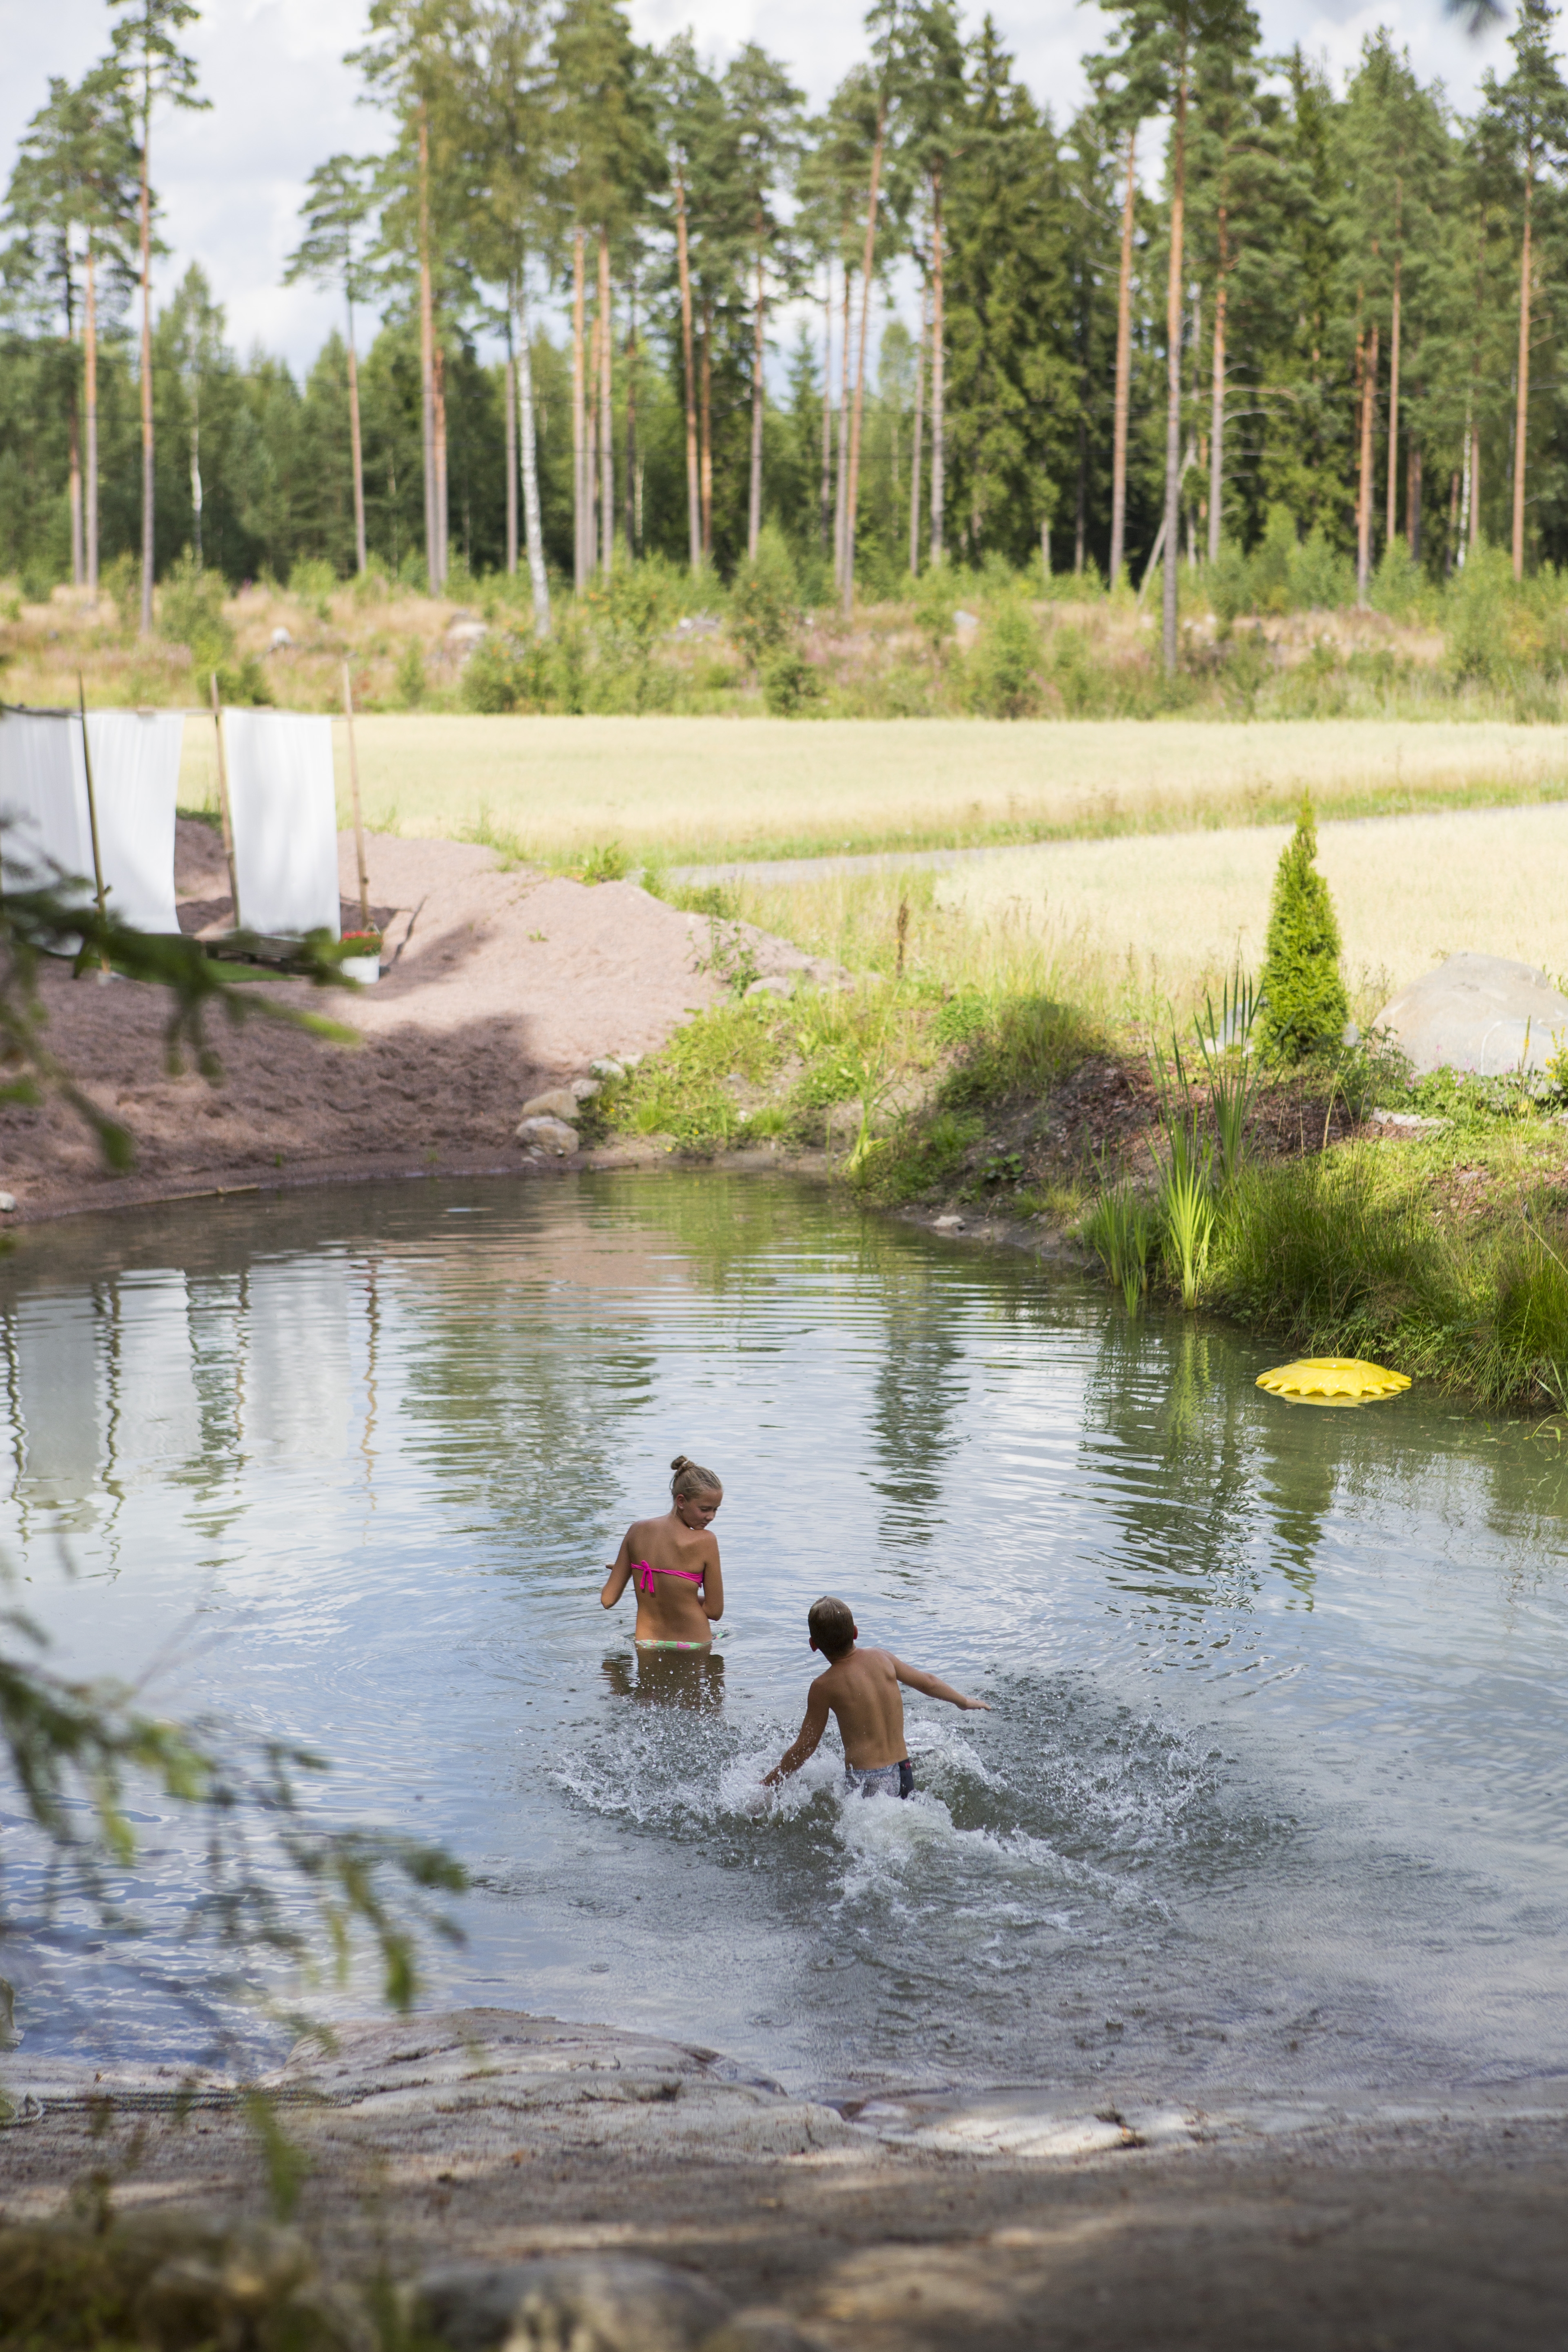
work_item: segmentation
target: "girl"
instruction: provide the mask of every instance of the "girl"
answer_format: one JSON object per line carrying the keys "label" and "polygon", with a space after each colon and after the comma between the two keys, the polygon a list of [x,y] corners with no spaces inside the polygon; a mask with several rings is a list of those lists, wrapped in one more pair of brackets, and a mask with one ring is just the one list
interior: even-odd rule
{"label": "girl", "polygon": [[723,1498],[718,1476],[680,1454],[671,1462],[671,1509],[664,1517],[634,1523],[626,1533],[600,1594],[603,1607],[614,1608],[631,1580],[637,1590],[636,1644],[638,1650],[708,1650],[712,1643],[710,1625],[723,1615],[723,1596],[719,1549],[710,1528]]}

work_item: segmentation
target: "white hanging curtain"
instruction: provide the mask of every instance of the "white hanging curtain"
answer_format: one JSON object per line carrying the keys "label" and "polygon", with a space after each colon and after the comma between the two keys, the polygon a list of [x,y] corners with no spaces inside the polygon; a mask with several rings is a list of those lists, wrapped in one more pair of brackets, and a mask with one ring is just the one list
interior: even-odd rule
{"label": "white hanging curtain", "polygon": [[341,936],[336,807],[330,718],[258,710],[224,709],[222,726],[240,911],[247,928],[267,935],[290,937],[319,929]]}
{"label": "white hanging curtain", "polygon": [[[178,931],[174,877],[176,803],[184,721],[182,713],[89,712],[87,722],[100,854],[109,911],[145,933]],[[79,895],[89,903],[93,894],[93,856],[80,719],[76,714],[7,710],[0,715],[0,814],[8,819],[0,840],[5,884],[15,888],[51,881],[57,867],[86,884]]]}
{"label": "white hanging curtain", "polygon": [[0,880],[8,891],[47,886],[63,875],[87,878],[87,890],[74,894],[89,904],[92,897],[92,859],[79,721],[68,714],[7,709],[0,713]]}

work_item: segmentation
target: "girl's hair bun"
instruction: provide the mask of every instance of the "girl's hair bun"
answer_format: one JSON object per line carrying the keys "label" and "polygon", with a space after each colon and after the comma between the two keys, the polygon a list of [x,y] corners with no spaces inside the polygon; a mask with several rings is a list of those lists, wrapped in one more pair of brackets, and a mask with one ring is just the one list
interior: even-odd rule
{"label": "girl's hair bun", "polygon": [[722,1494],[721,1481],[714,1472],[695,1463],[684,1454],[678,1454],[672,1461],[670,1488],[672,1497],[677,1500],[685,1499],[699,1494]]}

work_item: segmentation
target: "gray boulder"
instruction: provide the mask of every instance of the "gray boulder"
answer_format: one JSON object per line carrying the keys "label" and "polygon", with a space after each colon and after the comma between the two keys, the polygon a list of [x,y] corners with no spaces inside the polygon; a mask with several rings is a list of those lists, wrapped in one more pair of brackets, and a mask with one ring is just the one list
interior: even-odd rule
{"label": "gray boulder", "polygon": [[579,1139],[577,1129],[567,1122],[551,1116],[536,1116],[522,1118],[516,1130],[516,1139],[526,1149],[542,1152],[549,1156],[567,1156],[578,1150]]}
{"label": "gray boulder", "polygon": [[1467,951],[1454,956],[1397,993],[1376,1017],[1375,1026],[1391,1034],[1418,1076],[1447,1067],[1489,1076],[1502,1076],[1521,1068],[1538,1072],[1568,1044],[1568,999],[1552,987],[1544,973],[1522,962]]}
{"label": "gray boulder", "polygon": [[578,1099],[573,1087],[563,1087],[543,1092],[525,1101],[520,1115],[524,1121],[537,1118],[549,1118],[568,1122],[576,1116]]}
{"label": "gray boulder", "polygon": [[727,2306],[710,2286],[689,2273],[638,2258],[591,2257],[535,2260],[503,2265],[464,2264],[426,2274],[412,2291],[410,2317],[416,2327],[458,2352],[691,2352],[726,2322]]}

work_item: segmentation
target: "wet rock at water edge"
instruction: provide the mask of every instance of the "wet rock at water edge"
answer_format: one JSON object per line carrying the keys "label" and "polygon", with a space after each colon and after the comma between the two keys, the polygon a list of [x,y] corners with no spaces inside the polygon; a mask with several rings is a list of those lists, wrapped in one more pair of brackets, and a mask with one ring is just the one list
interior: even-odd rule
{"label": "wet rock at water edge", "polygon": [[541,1093],[524,1102],[520,1116],[523,1121],[542,1118],[569,1122],[576,1116],[578,1098],[573,1087],[562,1087]]}
{"label": "wet rock at water edge", "polygon": [[535,1116],[523,1118],[516,1130],[516,1139],[526,1149],[550,1156],[563,1157],[575,1152],[579,1145],[578,1130],[564,1120],[551,1116]]}
{"label": "wet rock at water edge", "polygon": [[662,2264],[637,2259],[585,2257],[493,2265],[464,2264],[425,2274],[408,2294],[408,2317],[416,2330],[435,2336],[453,2352],[695,2352],[726,2326],[726,2304],[705,2281]]}

